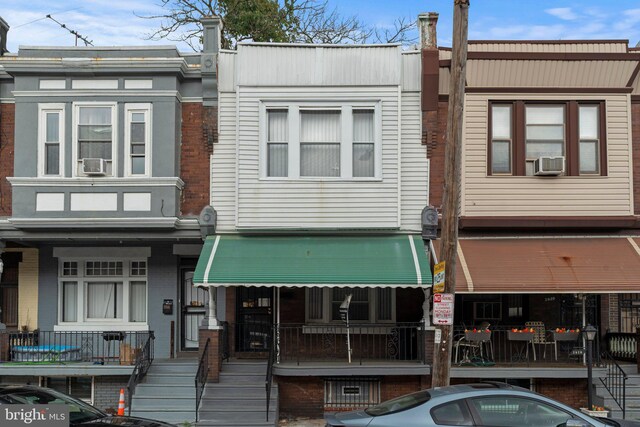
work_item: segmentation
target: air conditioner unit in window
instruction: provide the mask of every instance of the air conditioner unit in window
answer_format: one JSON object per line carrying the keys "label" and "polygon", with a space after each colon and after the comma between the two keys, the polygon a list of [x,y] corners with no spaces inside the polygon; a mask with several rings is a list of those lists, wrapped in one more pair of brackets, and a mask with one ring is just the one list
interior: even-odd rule
{"label": "air conditioner unit in window", "polygon": [[553,157],[540,157],[534,161],[534,175],[541,176],[555,176],[560,175],[564,172],[565,166],[565,156],[555,156]]}
{"label": "air conditioner unit in window", "polygon": [[105,159],[99,158],[82,158],[82,167],[83,173],[87,175],[104,176],[107,171],[107,163]]}

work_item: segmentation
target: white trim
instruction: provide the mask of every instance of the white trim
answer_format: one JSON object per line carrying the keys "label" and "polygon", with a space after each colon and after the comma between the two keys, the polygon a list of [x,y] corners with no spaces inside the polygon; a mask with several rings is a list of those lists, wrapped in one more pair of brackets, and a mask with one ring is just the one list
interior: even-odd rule
{"label": "white trim", "polygon": [[65,203],[65,193],[42,192],[38,192],[36,195],[36,211],[39,212],[63,212]]}
{"label": "white trim", "polygon": [[96,90],[97,89],[118,89],[118,79],[73,79],[71,83],[72,89]]}
{"label": "white trim", "polygon": [[463,252],[462,248],[458,243],[457,250],[458,258],[466,280],[467,284],[467,288],[469,292],[474,292],[474,284],[465,258]]}
{"label": "white trim", "polygon": [[126,212],[131,211],[142,211],[146,212],[151,211],[151,193],[147,192],[123,192],[123,201],[122,210]]}
{"label": "white trim", "polygon": [[65,227],[72,226],[75,228],[84,228],[84,229],[100,227],[124,227],[147,228],[174,228],[179,224],[180,220],[176,217],[144,217],[108,218],[98,218],[94,217],[78,218],[62,218],[58,217],[46,218],[12,218],[7,221],[18,228],[39,227]]}
{"label": "white trim", "polygon": [[221,235],[217,235],[207,263],[207,266],[205,270],[205,274],[204,275],[206,280],[209,276],[209,273],[211,269],[214,257],[218,247]]}
{"label": "white trim", "polygon": [[153,79],[124,79],[124,89],[128,90],[131,89],[153,89]]}
{"label": "white trim", "polygon": [[13,91],[12,93],[16,98],[21,97],[63,97],[67,98],[72,97],[152,97],[174,97],[181,101],[182,101],[182,96],[178,91],[174,90],[106,90],[102,91],[88,90],[68,90],[57,90],[19,91]]}
{"label": "white trim", "polygon": [[123,187],[138,186],[153,187],[174,186],[181,190],[184,186],[184,182],[178,177],[109,177],[99,178],[81,177],[65,178],[51,178],[45,177],[41,178],[25,177],[7,177],[7,180],[15,187],[29,186],[42,187],[103,187]]}
{"label": "white trim", "polygon": [[109,323],[91,322],[91,324],[75,322],[66,322],[66,323],[54,325],[53,328],[54,331],[93,331],[97,332],[106,331],[150,331],[148,323],[140,322],[125,322]]}
{"label": "white trim", "polygon": [[[151,168],[152,164],[151,158],[152,136],[152,103],[126,103],[124,106],[124,118],[125,116],[124,136],[125,140],[124,145],[124,177],[152,177],[152,172]],[[134,113],[143,113],[145,117],[145,174],[131,174],[131,129],[132,117]]]}
{"label": "white trim", "polygon": [[111,108],[111,117],[112,137],[111,141],[112,147],[112,151],[111,168],[112,172],[109,176],[114,177],[118,177],[118,164],[117,160],[118,152],[117,148],[118,144],[118,125],[117,102],[82,101],[73,102],[72,131],[72,160],[71,177],[85,177],[85,175],[78,175],[78,166],[79,162],[78,157],[78,134],[79,116],[80,108],[85,107],[107,107]]}
{"label": "white trim", "polygon": [[39,89],[56,89],[60,90],[60,89],[64,90],[66,87],[66,80],[64,79],[40,79],[39,84]]}
{"label": "white trim", "polygon": [[[65,103],[43,103],[38,105],[38,128],[37,171],[37,177],[63,177],[65,173],[64,169],[65,145],[65,129],[66,125],[65,116]],[[58,135],[59,157],[58,161],[59,173],[56,175],[46,174],[46,149],[45,151],[47,129],[46,122],[46,118],[47,114],[58,114]]]}
{"label": "white trim", "polygon": [[[120,258],[149,258],[151,255],[151,247],[65,247],[53,247],[53,258],[74,258],[67,261],[78,261],[78,259],[83,258],[94,260],[100,260]],[[94,256],[88,256],[87,253],[92,253],[97,254]]]}
{"label": "white trim", "polygon": [[78,192],[74,193],[70,193],[70,211],[77,212],[114,212],[118,210],[118,193],[90,192]]}
{"label": "white trim", "polygon": [[416,248],[413,240],[412,235],[407,235],[407,236],[409,240],[411,250],[413,258],[415,270],[416,270],[416,275],[417,283],[420,284],[422,283],[422,276],[418,259]]}

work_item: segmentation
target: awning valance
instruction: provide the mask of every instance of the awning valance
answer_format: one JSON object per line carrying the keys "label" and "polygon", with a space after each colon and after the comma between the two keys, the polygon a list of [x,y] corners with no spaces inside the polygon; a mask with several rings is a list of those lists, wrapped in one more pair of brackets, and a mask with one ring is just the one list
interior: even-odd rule
{"label": "awning valance", "polygon": [[[618,238],[602,237],[582,237],[578,238],[473,238],[459,240],[456,280],[456,293],[603,293],[640,292],[640,250],[638,239],[622,237]],[[439,241],[434,245],[439,248]]]}
{"label": "awning valance", "polygon": [[432,277],[424,244],[419,236],[400,235],[368,237],[348,236],[303,236],[231,236],[209,236],[205,241],[196,269],[193,281],[195,285],[234,286],[232,285],[302,287],[323,286],[346,287],[391,286],[398,287],[423,287],[432,285]]}

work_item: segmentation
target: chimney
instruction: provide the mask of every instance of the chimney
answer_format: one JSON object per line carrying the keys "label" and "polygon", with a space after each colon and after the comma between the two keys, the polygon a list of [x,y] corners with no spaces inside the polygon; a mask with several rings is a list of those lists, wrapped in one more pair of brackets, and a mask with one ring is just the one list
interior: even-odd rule
{"label": "chimney", "polygon": [[203,53],[218,53],[220,49],[220,44],[222,24],[220,16],[208,16],[200,19],[203,29]]}
{"label": "chimney", "polygon": [[7,45],[7,34],[9,29],[9,25],[8,24],[5,20],[0,17],[0,55],[1,57],[4,53],[8,52],[6,45]]}
{"label": "chimney", "polygon": [[220,17],[216,16],[209,16],[201,19],[201,23],[203,28],[203,51],[201,55],[201,67],[203,94],[203,105],[206,107],[217,107],[217,56],[220,50],[220,46],[222,23]]}
{"label": "chimney", "polygon": [[420,13],[418,17],[421,45],[421,49],[437,49],[437,33],[436,28],[439,14],[435,12]]}

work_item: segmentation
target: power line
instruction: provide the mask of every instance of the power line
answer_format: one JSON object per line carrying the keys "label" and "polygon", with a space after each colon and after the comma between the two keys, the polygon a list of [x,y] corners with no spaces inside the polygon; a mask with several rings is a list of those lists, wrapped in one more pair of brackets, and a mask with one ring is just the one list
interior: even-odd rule
{"label": "power line", "polygon": [[[15,26],[12,27],[12,29],[16,29],[42,20],[47,19],[47,16],[43,16],[43,17]],[[82,9],[82,7],[78,7],[74,8],[58,12],[56,12],[57,15],[77,10]]]}
{"label": "power line", "polygon": [[69,28],[64,24],[58,21],[51,16],[51,14],[47,14],[46,18],[50,19],[56,23],[62,28],[68,31],[73,35],[75,36],[75,44],[77,47],[78,43],[78,39],[82,40],[85,44],[85,46],[93,46],[92,40],[88,40],[85,36],[83,36],[76,31]]}

